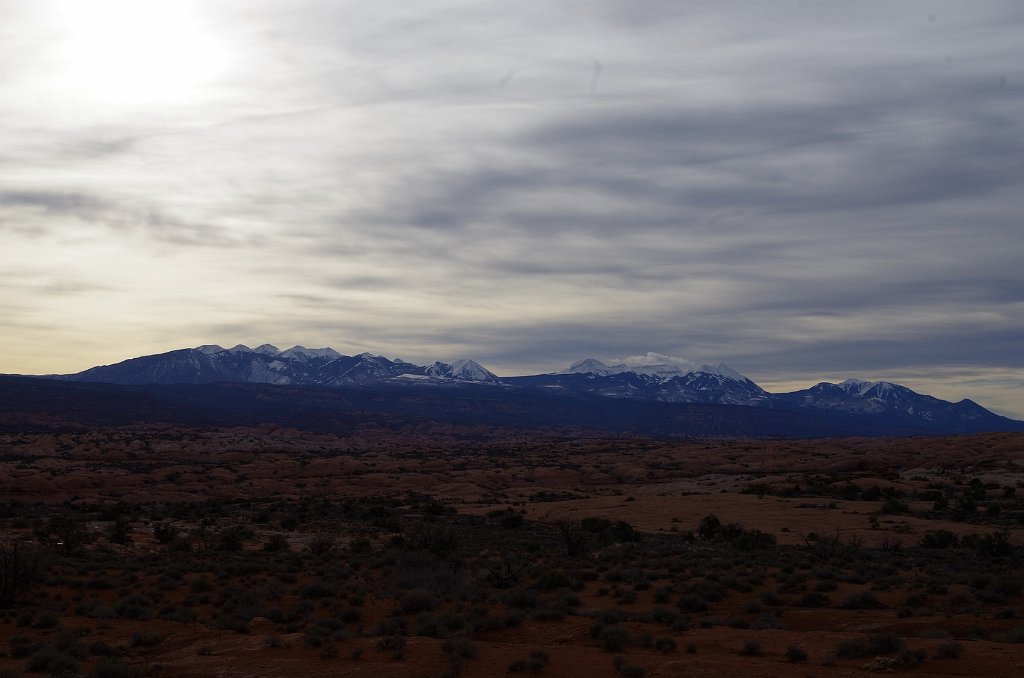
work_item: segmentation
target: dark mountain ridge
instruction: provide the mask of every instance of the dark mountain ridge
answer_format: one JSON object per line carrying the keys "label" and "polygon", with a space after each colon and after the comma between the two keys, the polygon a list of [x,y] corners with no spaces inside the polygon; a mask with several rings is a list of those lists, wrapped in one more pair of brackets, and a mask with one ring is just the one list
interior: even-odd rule
{"label": "dark mountain ridge", "polygon": [[895,426],[879,426],[850,417],[824,417],[811,413],[727,405],[649,402],[615,399],[583,393],[565,393],[539,388],[495,389],[477,385],[455,389],[441,385],[412,388],[391,384],[326,388],[240,383],[122,385],[92,382],[70,382],[32,377],[0,376],[0,431],[52,431],[159,424],[195,427],[248,427],[271,424],[314,432],[351,433],[369,426],[399,430],[427,423],[557,431],[586,430],[653,436],[810,438],[864,435],[910,435],[919,431]]}
{"label": "dark mountain ridge", "polygon": [[[140,357],[70,375],[52,375],[47,379],[76,384],[104,384],[141,387],[140,402],[124,410],[143,417],[143,403],[150,402],[155,409],[150,414],[171,422],[176,411],[189,421],[257,423],[295,421],[300,429],[312,426],[312,413],[335,414],[348,422],[359,407],[370,417],[495,425],[556,427],[573,426],[661,435],[814,436],[942,434],[1024,430],[1024,423],[996,415],[968,399],[953,404],[893,383],[848,380],[839,384],[823,383],[792,393],[773,394],[724,364],[695,366],[682,361],[610,366],[589,357],[558,373],[499,378],[474,361],[465,359],[422,366],[367,353],[349,357],[329,348],[311,349],[299,346],[283,351],[266,343],[254,350],[242,345],[228,349],[211,345]],[[100,399],[117,399],[123,392],[99,389]],[[53,395],[67,400],[86,391],[62,391]],[[276,386],[265,393],[242,386]],[[94,411],[99,420],[117,416]],[[274,412],[266,406],[267,400],[275,402]]]}

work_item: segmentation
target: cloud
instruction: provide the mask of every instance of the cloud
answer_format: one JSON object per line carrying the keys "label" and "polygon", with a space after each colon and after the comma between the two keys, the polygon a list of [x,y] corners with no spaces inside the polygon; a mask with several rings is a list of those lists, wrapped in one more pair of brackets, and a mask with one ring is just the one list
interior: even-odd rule
{"label": "cloud", "polygon": [[700,365],[688,359],[651,352],[641,355],[628,357],[614,360],[615,364],[623,364],[629,366],[640,366],[661,364],[672,365],[681,368],[691,370],[697,369]]}
{"label": "cloud", "polygon": [[994,373],[1021,367],[1013,339],[1021,334],[1019,197],[1024,181],[1024,74],[1017,65],[1024,8],[1011,0],[970,6],[944,1],[842,3],[613,1],[598,3],[526,1],[513,11],[496,2],[383,3],[234,1],[180,5],[228,58],[212,79],[156,106],[123,95],[99,106],[83,84],[66,80],[58,2],[31,5],[0,4],[0,117],[0,284],[20,274],[22,303],[8,305],[12,322],[60,327],[6,339],[4,371],[57,371],[42,364],[57,345],[82,346],[76,367],[98,362],[96,348],[120,344],[122,357],[153,348],[218,343],[334,345],[417,359],[471,355],[504,373],[560,368],[584,356],[683,355],[700,362],[725,361],[756,380],[848,372],[879,374],[975,369],[989,394],[1012,392]]}

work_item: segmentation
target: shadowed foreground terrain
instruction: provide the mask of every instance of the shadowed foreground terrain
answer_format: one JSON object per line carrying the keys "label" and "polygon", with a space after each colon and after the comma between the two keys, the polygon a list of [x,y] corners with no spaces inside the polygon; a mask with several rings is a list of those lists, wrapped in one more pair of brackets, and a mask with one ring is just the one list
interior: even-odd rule
{"label": "shadowed foreground terrain", "polygon": [[891,670],[908,675],[983,675],[1024,670],[1024,568],[1020,560],[1024,523],[1024,435],[1009,433],[956,437],[795,441],[666,441],[427,424],[339,436],[277,427],[196,429],[168,426],[0,434],[0,536],[4,566],[0,579],[0,670],[5,675],[193,676],[298,675],[493,676],[855,675]]}

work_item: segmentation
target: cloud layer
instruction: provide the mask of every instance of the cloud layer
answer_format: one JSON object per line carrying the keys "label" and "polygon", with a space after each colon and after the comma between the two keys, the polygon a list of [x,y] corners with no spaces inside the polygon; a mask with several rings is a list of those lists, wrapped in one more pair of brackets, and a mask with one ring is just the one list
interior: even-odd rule
{"label": "cloud layer", "polygon": [[[119,0],[96,0],[70,24],[68,0],[0,1],[0,317],[0,372],[60,372],[186,345],[221,343],[330,345],[345,352],[371,351],[421,361],[470,355],[501,374],[559,369],[580,358],[662,353],[704,362],[723,360],[767,387],[806,386],[818,379],[858,376],[894,379],[947,398],[969,397],[1022,418],[1020,341],[1024,328],[1020,195],[1024,193],[1024,68],[1019,49],[1024,9],[1018,2],[663,2],[655,0],[496,2],[445,1],[360,3],[305,0],[154,3],[150,16]],[[201,46],[207,68],[198,70],[187,45]],[[179,67],[164,51],[180,45]]]}

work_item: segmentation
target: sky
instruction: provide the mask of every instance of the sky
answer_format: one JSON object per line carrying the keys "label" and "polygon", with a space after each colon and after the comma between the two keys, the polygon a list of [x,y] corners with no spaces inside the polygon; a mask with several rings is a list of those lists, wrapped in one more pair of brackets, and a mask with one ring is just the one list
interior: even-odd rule
{"label": "sky", "polygon": [[772,392],[852,377],[892,380],[954,402],[967,396],[1000,413],[1024,419],[1024,46],[1024,2],[1001,1],[522,0],[518,2],[285,0],[0,0],[0,373],[65,373],[136,356],[209,343],[331,346],[345,354],[370,352],[420,363],[469,357],[504,375],[554,371],[590,355],[606,362],[653,352],[703,363],[724,361]]}

